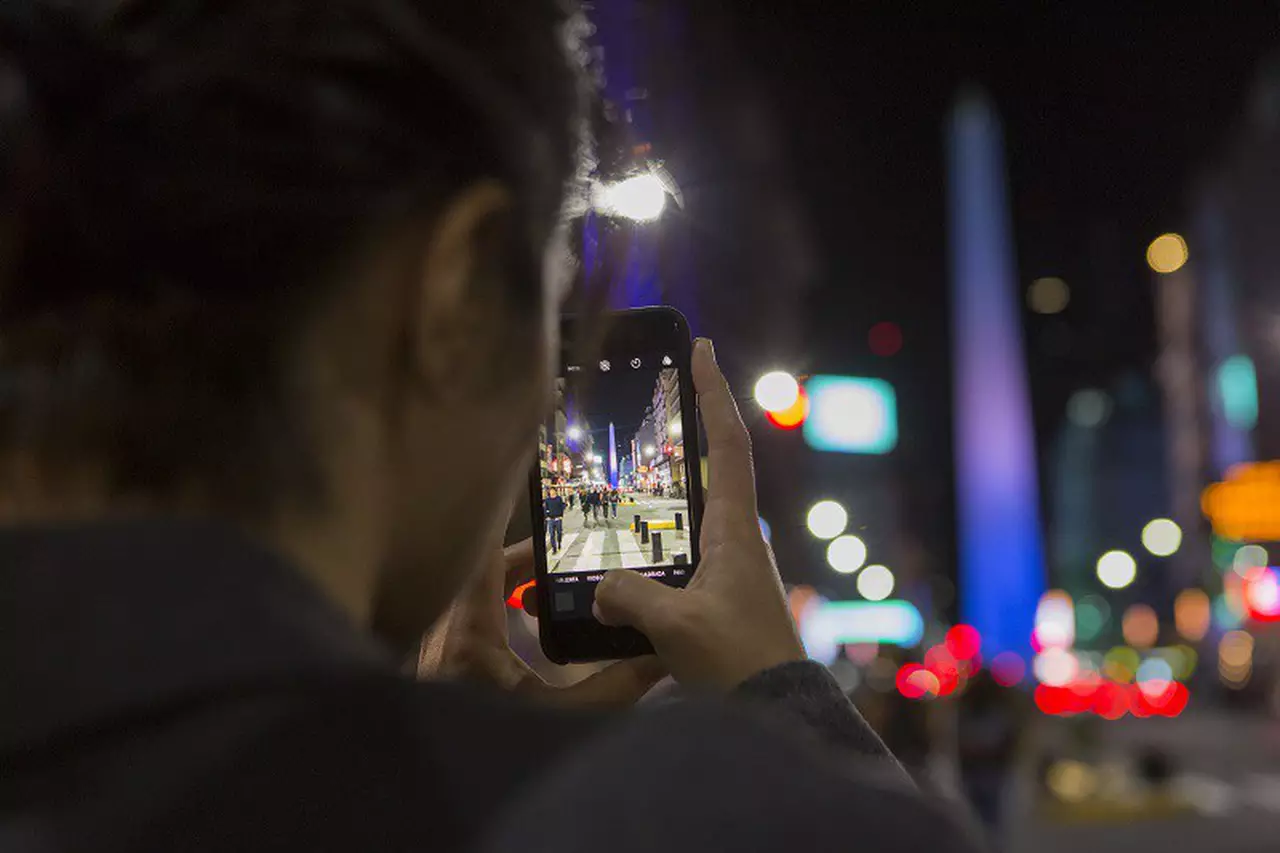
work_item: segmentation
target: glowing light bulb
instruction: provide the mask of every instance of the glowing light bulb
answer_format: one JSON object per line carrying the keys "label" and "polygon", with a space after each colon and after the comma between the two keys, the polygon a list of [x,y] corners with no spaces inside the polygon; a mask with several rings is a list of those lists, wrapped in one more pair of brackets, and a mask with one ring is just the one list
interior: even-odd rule
{"label": "glowing light bulb", "polygon": [[616,183],[600,186],[597,193],[596,206],[605,212],[641,222],[653,221],[659,218],[665,209],[667,188],[659,177],[651,173],[644,173],[623,180]]}

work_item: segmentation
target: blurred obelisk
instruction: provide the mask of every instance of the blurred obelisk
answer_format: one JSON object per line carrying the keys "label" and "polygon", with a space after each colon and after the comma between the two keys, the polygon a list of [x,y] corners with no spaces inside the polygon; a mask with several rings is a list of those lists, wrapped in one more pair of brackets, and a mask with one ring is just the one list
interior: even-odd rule
{"label": "blurred obelisk", "polygon": [[614,422],[610,422],[608,431],[609,441],[608,463],[609,467],[608,474],[608,483],[613,488],[618,488],[619,480],[617,458],[617,442]]}
{"label": "blurred obelisk", "polygon": [[1045,579],[1036,458],[1000,122],[986,94],[968,88],[959,95],[947,127],[954,403],[954,422],[959,554],[958,581],[961,618],[982,633],[984,657],[1006,650],[1030,656],[1035,608],[1045,588]]}

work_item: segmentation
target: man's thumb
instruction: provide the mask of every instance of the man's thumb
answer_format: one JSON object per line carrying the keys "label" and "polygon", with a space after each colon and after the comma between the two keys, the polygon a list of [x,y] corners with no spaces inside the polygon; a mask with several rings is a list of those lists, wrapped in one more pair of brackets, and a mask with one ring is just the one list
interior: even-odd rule
{"label": "man's thumb", "polygon": [[596,588],[593,611],[597,619],[605,625],[634,627],[644,632],[655,616],[669,607],[673,596],[678,596],[681,592],[635,572],[626,570],[616,570],[608,573]]}

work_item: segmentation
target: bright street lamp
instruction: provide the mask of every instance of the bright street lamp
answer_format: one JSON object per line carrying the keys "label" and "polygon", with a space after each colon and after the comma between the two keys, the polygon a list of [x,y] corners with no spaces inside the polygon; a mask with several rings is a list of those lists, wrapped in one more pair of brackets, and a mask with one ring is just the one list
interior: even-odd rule
{"label": "bright street lamp", "polygon": [[612,184],[599,185],[595,195],[595,204],[597,208],[607,213],[642,222],[658,220],[665,208],[667,188],[657,175],[650,172],[636,175]]}
{"label": "bright street lamp", "polygon": [[800,393],[799,385],[794,376],[783,371],[773,371],[762,376],[757,382],[754,388],[754,396],[761,407],[770,412],[784,411],[796,403]]}

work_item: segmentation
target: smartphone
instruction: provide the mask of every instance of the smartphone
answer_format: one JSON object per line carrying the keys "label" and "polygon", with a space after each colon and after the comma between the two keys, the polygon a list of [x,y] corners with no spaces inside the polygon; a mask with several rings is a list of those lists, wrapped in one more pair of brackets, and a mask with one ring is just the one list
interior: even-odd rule
{"label": "smartphone", "polygon": [[[684,315],[669,307],[649,307],[610,313],[583,327],[573,316],[562,321],[562,347],[554,410],[540,430],[536,461],[529,480],[535,544],[536,584],[541,646],[549,659],[561,663],[623,658],[652,653],[649,641],[635,629],[604,626],[592,617],[595,585],[610,571],[635,571],[674,587],[687,585],[699,563],[698,536],[702,513],[702,473],[696,400],[691,377],[692,342]],[[589,358],[583,357],[579,335],[592,335]]]}

